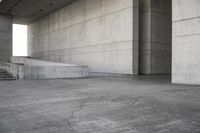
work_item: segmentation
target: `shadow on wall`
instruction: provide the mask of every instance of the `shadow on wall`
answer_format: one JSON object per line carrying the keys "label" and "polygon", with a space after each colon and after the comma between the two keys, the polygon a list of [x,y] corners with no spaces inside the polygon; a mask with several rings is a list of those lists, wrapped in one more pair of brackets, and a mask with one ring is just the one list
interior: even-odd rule
{"label": "shadow on wall", "polygon": [[171,74],[172,42],[172,0],[141,0],[139,1],[140,7],[140,46],[139,57],[140,73],[143,74]]}

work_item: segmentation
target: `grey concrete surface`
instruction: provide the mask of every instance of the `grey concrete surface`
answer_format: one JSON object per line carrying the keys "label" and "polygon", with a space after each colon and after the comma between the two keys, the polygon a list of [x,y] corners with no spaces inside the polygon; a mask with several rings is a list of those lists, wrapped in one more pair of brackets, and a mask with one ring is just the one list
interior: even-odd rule
{"label": "grey concrete surface", "polygon": [[196,0],[189,0],[191,1],[183,0],[173,0],[173,45],[172,70],[173,68],[172,81],[173,83],[188,84],[200,84],[200,65],[199,55],[200,44],[199,46],[200,38],[200,22],[199,24],[200,14],[199,10],[200,1]]}
{"label": "grey concrete surface", "polygon": [[10,63],[4,62],[0,62],[0,69],[4,69],[3,70],[8,72],[10,74],[16,79],[24,79],[24,65]]}
{"label": "grey concrete surface", "polygon": [[0,12],[0,61],[9,61],[10,57],[11,55],[12,57],[12,17],[9,15],[1,14]]}
{"label": "grey concrete surface", "polygon": [[24,79],[27,80],[47,79],[56,79],[73,78],[83,78],[88,77],[88,67],[84,66],[24,66]]}
{"label": "grey concrete surface", "polygon": [[48,16],[37,21],[33,23],[28,26],[28,50],[29,56],[40,59],[71,64],[85,65],[89,67],[90,72],[116,73],[129,74],[138,74],[138,0],[78,0],[71,4],[53,13]]}
{"label": "grey concrete surface", "polygon": [[10,72],[14,75],[21,75],[19,76],[15,76],[19,79],[31,80],[40,79],[51,79],[70,78],[83,78],[88,77],[88,67],[86,66],[81,66],[77,65],[69,64],[58,63],[40,60],[32,59],[33,58],[16,57],[12,56],[14,57],[11,57],[11,63],[4,63],[0,64],[0,69],[1,67]]}
{"label": "grey concrete surface", "polygon": [[70,80],[52,80],[30,81],[24,81],[0,82],[0,132],[3,133],[199,133],[200,131],[200,91],[199,86],[191,86],[171,85],[169,77],[153,76],[139,76],[141,77],[129,78],[94,78]]}
{"label": "grey concrete surface", "polygon": [[16,78],[14,76],[4,69],[1,69],[0,67],[0,81],[7,80],[16,80]]}
{"label": "grey concrete surface", "polygon": [[28,24],[39,19],[40,18],[45,16],[56,10],[57,10],[69,4],[76,0],[0,0],[3,2],[0,2],[0,13],[7,14],[9,14],[13,16],[13,21],[14,23],[23,24]]}
{"label": "grey concrete surface", "polygon": [[11,57],[10,58],[10,62],[13,63],[18,64],[22,64],[28,66],[77,66],[79,65],[72,64],[68,64],[53,62],[42,60],[40,60],[32,58],[24,57],[17,56],[13,56]]}
{"label": "grey concrete surface", "polygon": [[140,0],[140,46],[140,61],[139,59],[140,65],[140,73],[145,74],[164,74],[171,73],[171,57],[172,39],[171,34],[172,36],[171,9],[171,0]]}

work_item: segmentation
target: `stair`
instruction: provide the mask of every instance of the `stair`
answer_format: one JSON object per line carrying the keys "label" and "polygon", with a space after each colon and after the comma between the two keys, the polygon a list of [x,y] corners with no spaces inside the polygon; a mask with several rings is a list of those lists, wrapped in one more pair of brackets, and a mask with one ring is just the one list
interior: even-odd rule
{"label": "stair", "polygon": [[2,69],[0,69],[0,81],[11,80],[16,80],[15,76],[14,78],[13,75],[9,74],[6,70]]}

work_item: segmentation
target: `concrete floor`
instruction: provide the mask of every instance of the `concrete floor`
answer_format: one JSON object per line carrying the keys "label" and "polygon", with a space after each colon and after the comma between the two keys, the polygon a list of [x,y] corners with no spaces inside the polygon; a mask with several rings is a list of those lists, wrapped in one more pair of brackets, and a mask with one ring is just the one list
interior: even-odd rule
{"label": "concrete floor", "polygon": [[96,78],[65,80],[52,80],[30,81],[4,81],[0,82],[0,133],[200,133],[200,86],[193,86],[171,85],[168,77],[154,76],[150,77],[142,76],[143,77],[131,78],[101,78],[103,77]]}

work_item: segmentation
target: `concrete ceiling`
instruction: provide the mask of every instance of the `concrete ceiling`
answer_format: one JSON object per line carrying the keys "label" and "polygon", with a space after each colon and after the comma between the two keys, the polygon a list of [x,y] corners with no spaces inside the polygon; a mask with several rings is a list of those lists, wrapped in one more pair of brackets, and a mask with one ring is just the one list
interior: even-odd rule
{"label": "concrete ceiling", "polygon": [[76,0],[3,0],[0,4],[0,13],[8,14],[12,14],[13,16],[13,23],[24,24],[28,24],[51,13],[52,12],[61,8],[71,3]]}

